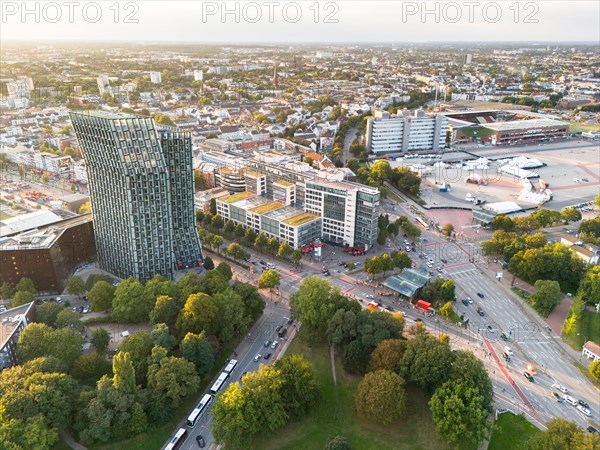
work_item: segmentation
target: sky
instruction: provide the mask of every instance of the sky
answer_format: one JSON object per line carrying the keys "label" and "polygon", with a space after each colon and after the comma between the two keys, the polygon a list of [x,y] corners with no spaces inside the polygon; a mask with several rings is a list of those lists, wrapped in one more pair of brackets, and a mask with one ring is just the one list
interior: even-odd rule
{"label": "sky", "polygon": [[1,0],[0,41],[130,41],[216,43],[278,42],[282,43],[385,42],[527,41],[542,42],[600,42],[600,2],[548,0],[528,1],[501,0],[493,1],[478,0],[452,1],[378,1],[356,0],[318,1],[310,0],[284,1],[172,1],[152,0],[118,1],[113,0],[27,1]]}

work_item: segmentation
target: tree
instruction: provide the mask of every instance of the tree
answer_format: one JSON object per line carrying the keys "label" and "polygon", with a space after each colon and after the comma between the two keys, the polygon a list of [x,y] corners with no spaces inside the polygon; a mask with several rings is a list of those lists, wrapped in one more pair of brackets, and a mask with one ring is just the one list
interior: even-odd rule
{"label": "tree", "polygon": [[233,272],[231,268],[227,263],[223,262],[221,262],[216,268],[217,271],[222,274],[226,281],[230,281],[231,280],[233,276]]}
{"label": "tree", "polygon": [[278,252],[278,256],[283,258],[286,259],[292,254],[293,250],[287,242],[282,242],[279,247]]}
{"label": "tree", "polygon": [[205,257],[203,265],[204,269],[208,271],[212,270],[215,268],[213,260],[209,257]]}
{"label": "tree", "polygon": [[561,418],[554,418],[548,423],[546,431],[534,435],[524,446],[524,450],[549,450],[570,449],[593,450],[597,449],[600,444],[600,438],[596,435],[583,431],[575,422],[566,420]]}
{"label": "tree", "polygon": [[345,437],[341,436],[336,436],[329,439],[323,450],[352,450],[351,446],[348,442]]}
{"label": "tree", "polygon": [[378,234],[377,238],[377,242],[379,245],[383,245],[385,244],[388,237],[388,232],[387,228],[380,228]]}
{"label": "tree", "polygon": [[384,276],[385,272],[394,268],[394,263],[393,261],[387,253],[383,253],[380,258],[381,262],[381,266],[383,271]]}
{"label": "tree", "polygon": [[97,281],[93,286],[88,295],[89,301],[93,311],[105,311],[109,309],[112,305],[116,289],[111,283],[104,281]]}
{"label": "tree", "polygon": [[193,272],[190,272],[185,274],[182,278],[177,281],[176,285],[178,294],[177,296],[178,302],[180,306],[184,304],[190,295],[201,292],[203,279],[198,274]]}
{"label": "tree", "polygon": [[563,297],[558,281],[548,280],[537,280],[534,285],[536,292],[532,297],[534,307],[542,316],[547,317],[554,308],[559,304]]}
{"label": "tree", "polygon": [[145,381],[148,368],[148,358],[151,354],[154,345],[151,336],[145,331],[140,330],[126,337],[119,348],[119,353],[129,353],[128,360],[131,361],[135,374],[135,380],[137,384],[143,384]]}
{"label": "tree", "polygon": [[152,329],[151,334],[151,338],[154,344],[162,347],[167,350],[171,350],[175,346],[176,342],[175,337],[170,334],[168,326],[164,323],[157,323]]}
{"label": "tree", "polygon": [[207,293],[209,295],[213,295],[217,293],[225,290],[229,287],[229,283],[221,273],[220,271],[214,270],[206,273],[202,281],[201,286],[201,292]]}
{"label": "tree", "polygon": [[379,370],[385,370],[397,372],[400,361],[405,350],[406,344],[407,341],[399,339],[388,339],[380,342],[372,353],[371,356],[368,369],[371,372]]}
{"label": "tree", "polygon": [[96,328],[92,333],[90,341],[96,350],[97,354],[104,354],[109,346],[110,341],[110,337],[109,333],[106,329],[102,328]]}
{"label": "tree", "polygon": [[567,223],[571,222],[575,222],[580,220],[582,219],[582,215],[580,211],[578,209],[574,208],[566,208],[562,210],[561,209],[560,214],[561,218]]}
{"label": "tree", "polygon": [[196,213],[196,222],[199,223],[203,223],[203,222],[205,215],[204,211],[200,210],[197,210]]}
{"label": "tree", "polygon": [[74,361],[78,358],[81,353],[83,342],[81,335],[68,329],[61,329],[55,330],[45,324],[33,323],[25,327],[19,336],[19,341],[17,349],[17,354],[19,361],[23,362],[40,357],[47,356],[52,356],[62,361],[67,367],[71,367]]}
{"label": "tree", "polygon": [[81,321],[81,317],[79,313],[73,311],[65,307],[56,317],[55,326],[58,328],[69,328],[80,333],[84,331],[84,326]]}
{"label": "tree", "polygon": [[448,345],[427,334],[419,334],[413,339],[409,340],[399,366],[400,370],[400,374],[405,380],[416,384],[428,392],[432,392],[448,379],[448,374],[451,373],[454,356]]}
{"label": "tree", "polygon": [[446,223],[442,228],[442,234],[449,237],[452,236],[453,233],[455,229],[454,228],[453,224],[449,223]]}
{"label": "tree", "polygon": [[588,268],[586,272],[579,285],[578,295],[582,298],[591,303],[600,302],[600,266],[596,265]]}
{"label": "tree", "polygon": [[224,230],[226,234],[231,235],[234,231],[236,227],[236,225],[234,221],[230,219],[228,219],[224,226]]}
{"label": "tree", "polygon": [[591,376],[598,382],[600,382],[600,360],[597,360],[590,363],[589,370]]}
{"label": "tree", "polygon": [[17,291],[15,295],[14,296],[12,303],[12,307],[17,307],[31,302],[34,300],[34,296],[35,295],[30,292],[26,291]]}
{"label": "tree", "polygon": [[531,214],[531,216],[540,226],[544,228],[554,224],[561,220],[561,214],[559,211],[544,209],[539,209]]}
{"label": "tree", "polygon": [[491,225],[494,230],[502,230],[506,232],[511,232],[515,230],[515,225],[512,219],[504,214],[497,215],[492,221]]}
{"label": "tree", "polygon": [[[234,228],[234,235],[239,239],[245,236],[247,232],[241,224],[237,224]],[[249,230],[251,230],[250,227]]]}
{"label": "tree", "polygon": [[26,277],[22,277],[16,285],[16,288],[17,292],[28,292],[34,295],[36,294],[36,290],[33,282],[30,278]]}
{"label": "tree", "polygon": [[172,329],[174,328],[180,309],[175,301],[171,297],[162,295],[156,299],[155,305],[149,315],[151,324],[155,325],[159,323],[164,323]]}
{"label": "tree", "polygon": [[126,394],[134,394],[136,387],[136,375],[133,361],[130,354],[127,352],[119,351],[113,358],[113,385],[116,390]]}
{"label": "tree", "polygon": [[163,276],[158,274],[157,274],[145,283],[146,284],[144,288],[147,298],[152,300],[153,304],[159,296],[168,296],[174,298],[177,294],[177,292],[175,284]]}
{"label": "tree", "polygon": [[450,380],[436,389],[429,403],[433,420],[436,425],[437,431],[453,445],[461,444],[475,449],[485,436],[489,425],[487,417],[491,411],[485,406],[483,397],[477,388],[461,381]]}
{"label": "tree", "polygon": [[272,289],[280,285],[280,279],[281,281],[280,273],[275,270],[265,270],[260,276],[258,280],[258,284],[259,288],[264,289],[269,289],[272,296]]}
{"label": "tree", "polygon": [[0,298],[3,299],[12,299],[13,295],[15,294],[16,290],[14,285],[6,281],[4,281],[0,286]]}
{"label": "tree", "polygon": [[535,230],[540,228],[540,224],[534,217],[530,216],[523,217],[516,217],[512,220],[515,226],[515,231],[523,233],[528,233]]}
{"label": "tree", "polygon": [[355,407],[358,415],[364,417],[373,422],[383,423],[384,425],[388,425],[402,416],[405,409],[405,401],[406,395],[402,378],[394,372],[387,370],[379,370],[367,373],[358,386],[355,397]]}
{"label": "tree", "polygon": [[594,203],[599,210],[600,208],[600,194],[598,194],[594,199]]}
{"label": "tree", "polygon": [[36,322],[43,323],[47,325],[54,326],[55,324],[57,315],[65,308],[62,304],[59,304],[55,302],[48,302],[36,307]]}
{"label": "tree", "polygon": [[182,358],[172,357],[165,357],[160,360],[160,364],[153,364],[148,369],[148,386],[167,397],[171,402],[173,407],[178,407],[182,398],[196,391],[200,384],[200,378],[196,372],[196,368],[194,364]]}
{"label": "tree", "polygon": [[178,317],[176,326],[179,336],[184,336],[189,332],[198,334],[205,330],[207,335],[212,335],[216,333],[216,325],[219,314],[218,308],[212,297],[206,294],[200,293],[196,294],[192,294],[187,300]]}
{"label": "tree", "polygon": [[201,377],[208,373],[213,366],[215,361],[214,355],[210,344],[206,338],[204,332],[199,334],[187,333],[181,343],[180,346],[182,357],[195,365],[197,373]]}
{"label": "tree", "polygon": [[267,236],[263,233],[261,232],[256,238],[254,244],[255,249],[262,253],[262,251],[266,248],[268,244],[268,240]]}
{"label": "tree", "polygon": [[65,285],[68,293],[72,295],[77,295],[78,297],[82,294],[86,292],[86,286],[84,280],[79,276],[70,276],[66,281]]}
{"label": "tree", "polygon": [[104,356],[96,352],[82,355],[74,362],[72,373],[73,377],[77,379],[83,383],[94,387],[96,383],[102,376],[110,374],[111,369],[111,365]]}
{"label": "tree", "polygon": [[486,408],[491,408],[493,397],[493,387],[489,376],[482,361],[475,356],[471,351],[459,350],[456,354],[451,377],[454,380],[462,382],[472,387],[476,387],[483,398],[482,405]]}
{"label": "tree", "polygon": [[219,230],[223,228],[224,226],[224,222],[222,217],[218,214],[216,214],[211,220],[211,227],[215,230]]}
{"label": "tree", "polygon": [[374,279],[376,274],[383,271],[383,266],[382,262],[380,258],[376,256],[373,257],[366,259],[364,265],[364,269],[366,273],[372,276],[372,279]]}
{"label": "tree", "polygon": [[155,300],[149,297],[140,281],[134,278],[130,277],[119,284],[115,292],[115,296],[113,300],[112,311],[112,317],[118,322],[124,323],[133,322],[133,323],[142,322],[148,319],[150,311],[153,309]]}
{"label": "tree", "polygon": [[244,305],[245,311],[245,316],[254,321],[263,314],[265,306],[265,302],[258,292],[254,285],[239,282],[234,284],[233,289],[235,293],[239,295]]}
{"label": "tree", "polygon": [[220,253],[220,248],[223,244],[224,243],[224,239],[222,236],[218,235],[213,235],[211,238],[211,246],[216,250],[219,255]]}
{"label": "tree", "polygon": [[292,253],[291,257],[295,264],[297,264],[301,261],[302,255],[302,253],[300,249],[294,249]]}
{"label": "tree", "polygon": [[268,239],[267,247],[273,256],[279,247],[279,242],[277,238],[273,237],[269,238],[271,239]]}
{"label": "tree", "polygon": [[279,371],[281,384],[280,386],[281,398],[288,416],[291,420],[299,419],[311,410],[316,404],[320,396],[320,385],[315,372],[311,364],[301,355],[292,355],[283,357],[275,362],[274,367]]}
{"label": "tree", "polygon": [[228,255],[236,260],[240,259],[248,253],[237,243],[231,243],[227,248],[226,252],[227,254]]}
{"label": "tree", "polygon": [[370,171],[370,175],[373,180],[379,185],[381,185],[387,181],[392,177],[392,169],[388,161],[384,160],[378,160],[371,166]]}

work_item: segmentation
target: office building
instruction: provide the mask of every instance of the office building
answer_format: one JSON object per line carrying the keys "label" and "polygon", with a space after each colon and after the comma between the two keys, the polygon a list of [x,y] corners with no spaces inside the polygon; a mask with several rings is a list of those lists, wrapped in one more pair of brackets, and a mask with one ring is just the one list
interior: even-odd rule
{"label": "office building", "polygon": [[448,124],[448,119],[442,115],[427,115],[421,110],[417,110],[412,117],[407,110],[397,116],[384,111],[375,111],[374,116],[367,121],[367,149],[375,154],[396,153],[404,153],[418,151],[440,151],[445,147]]}
{"label": "office building", "polygon": [[172,279],[176,269],[201,265],[203,257],[194,219],[194,184],[192,164],[191,135],[157,128],[151,118],[119,113],[92,112],[88,113],[71,113],[71,118],[86,164],[91,201],[94,215],[94,229],[99,263],[102,268],[122,278],[132,276],[144,282],[158,273]]}
{"label": "office building", "polygon": [[161,79],[161,74],[160,72],[152,71],[154,72],[150,72],[150,81],[154,84],[160,84],[162,80]]}
{"label": "office building", "polygon": [[203,71],[201,70],[194,70],[194,80],[197,81],[203,81]]}

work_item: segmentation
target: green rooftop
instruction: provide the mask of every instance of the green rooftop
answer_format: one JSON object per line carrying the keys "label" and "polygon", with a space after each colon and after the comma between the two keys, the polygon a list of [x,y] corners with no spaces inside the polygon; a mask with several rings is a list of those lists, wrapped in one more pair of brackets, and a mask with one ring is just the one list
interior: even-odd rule
{"label": "green rooftop", "polygon": [[315,215],[310,213],[305,212],[298,215],[285,220],[281,223],[292,226],[296,227],[313,220],[319,218]]}
{"label": "green rooftop", "polygon": [[284,186],[293,186],[293,183],[285,181],[286,180],[279,180],[279,181],[272,183],[275,184],[276,184]]}
{"label": "green rooftop", "polygon": [[250,211],[257,214],[261,215],[283,207],[284,206],[282,203],[278,202],[270,202],[252,209]]}
{"label": "green rooftop", "polygon": [[256,195],[250,192],[240,192],[242,193],[235,194],[233,195],[219,200],[225,203],[230,204],[234,203],[238,201],[247,199]]}

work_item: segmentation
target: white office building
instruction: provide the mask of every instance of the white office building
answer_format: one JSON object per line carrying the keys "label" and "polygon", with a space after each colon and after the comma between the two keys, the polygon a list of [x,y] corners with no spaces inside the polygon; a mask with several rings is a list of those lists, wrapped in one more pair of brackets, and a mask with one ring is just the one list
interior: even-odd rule
{"label": "white office building", "polygon": [[427,115],[421,110],[417,110],[412,117],[407,110],[397,116],[384,111],[375,111],[374,116],[367,121],[367,149],[375,154],[396,153],[403,153],[415,151],[436,151],[441,150],[445,147],[448,124],[448,119],[441,115]]}
{"label": "white office building", "polygon": [[153,84],[157,84],[161,83],[161,74],[160,72],[152,71],[154,72],[150,72],[150,80]]}

